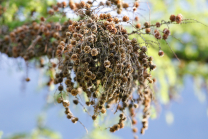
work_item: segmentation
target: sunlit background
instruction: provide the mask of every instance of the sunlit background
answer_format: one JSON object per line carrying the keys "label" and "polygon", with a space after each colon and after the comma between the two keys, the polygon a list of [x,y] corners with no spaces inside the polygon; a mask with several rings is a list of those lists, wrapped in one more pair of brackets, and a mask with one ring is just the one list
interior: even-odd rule
{"label": "sunlit background", "polygon": [[[144,135],[137,134],[140,139],[208,139],[208,111],[207,107],[208,97],[208,41],[207,36],[208,28],[202,24],[198,23],[188,23],[181,25],[171,25],[170,31],[173,36],[168,39],[169,44],[181,61],[176,60],[168,45],[161,41],[161,46],[166,55],[162,58],[157,55],[158,51],[157,46],[152,46],[148,54],[153,56],[155,62],[158,67],[153,73],[157,80],[157,87],[156,91],[160,105],[156,108],[154,108],[150,120],[148,129]],[[4,54],[0,54],[0,137],[18,139],[22,137],[31,138],[74,139],[118,139],[116,138],[126,139],[133,138],[131,126],[127,119],[127,127],[112,134],[107,130],[102,130],[104,126],[115,121],[113,114],[107,112],[108,118],[101,117],[97,122],[92,122],[91,118],[80,109],[78,109],[74,106],[70,106],[78,116],[89,132],[88,135],[81,124],[74,124],[64,116],[64,110],[62,106],[54,103],[54,94],[57,93],[55,88],[46,88],[44,85],[48,79],[45,73],[45,69],[39,69],[35,67],[35,59],[29,66],[29,76],[31,80],[29,83],[24,82],[25,76],[26,66],[21,58],[15,59],[9,58]],[[186,19],[191,18],[208,25],[208,1],[202,0],[195,1],[195,0],[151,0],[146,3],[141,1],[141,12],[143,16],[148,17],[149,11],[145,10],[150,5],[152,23],[162,19],[168,20],[170,15],[181,13]],[[47,4],[51,4],[54,0],[10,0],[7,4],[5,24],[12,28],[31,20],[28,16],[28,11],[34,10],[34,3],[37,7],[37,17],[45,14]],[[12,22],[14,13],[19,20]],[[138,129],[142,128],[140,123],[137,124]],[[141,17],[142,24],[146,19]],[[0,22],[0,28],[4,25]],[[156,113],[156,109],[159,109],[158,113]],[[141,118],[138,115],[137,119]]]}

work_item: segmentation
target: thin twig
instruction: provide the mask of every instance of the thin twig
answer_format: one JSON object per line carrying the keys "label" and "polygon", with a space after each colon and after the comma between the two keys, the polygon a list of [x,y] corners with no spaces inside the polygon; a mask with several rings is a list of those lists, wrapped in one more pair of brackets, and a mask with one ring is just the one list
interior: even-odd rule
{"label": "thin twig", "polygon": [[78,119],[78,121],[85,129],[88,135],[88,130],[87,129],[84,125],[83,123],[82,125],[82,121],[81,123]]}

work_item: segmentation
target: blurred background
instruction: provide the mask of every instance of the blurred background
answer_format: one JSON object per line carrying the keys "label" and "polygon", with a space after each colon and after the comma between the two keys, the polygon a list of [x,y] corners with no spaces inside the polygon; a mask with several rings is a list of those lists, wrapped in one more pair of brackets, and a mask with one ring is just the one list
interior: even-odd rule
{"label": "blurred background", "polygon": [[[158,56],[158,52],[159,48],[152,46],[148,54],[154,57],[154,62],[158,68],[153,72],[153,76],[157,78],[156,90],[156,94],[158,98],[158,106],[152,109],[152,114],[150,119],[149,128],[143,136],[138,133],[140,139],[150,139],[154,138],[165,139],[183,139],[187,138],[192,139],[208,139],[208,111],[207,107],[208,93],[208,41],[207,37],[208,27],[200,23],[208,24],[208,1],[204,0],[174,0],[151,0],[140,3],[141,17],[139,22],[144,23],[149,14],[148,6],[150,7],[151,23],[163,20],[169,20],[170,14],[177,14],[181,13],[185,19],[196,19],[189,23],[178,25],[171,25],[170,29],[172,37],[168,38],[169,47],[165,42],[161,41],[161,46],[166,55],[162,58]],[[107,112],[108,118],[101,117],[97,122],[92,122],[91,118],[80,109],[72,108],[79,116],[82,122],[90,132],[87,134],[84,128],[79,124],[74,124],[65,117],[63,107],[53,102],[55,90],[55,88],[49,88],[45,87],[48,77],[45,69],[40,69],[35,66],[36,61],[34,59],[29,65],[29,76],[31,80],[28,84],[24,82],[25,76],[26,66],[24,62],[21,58],[14,59],[0,53],[0,88],[1,92],[0,97],[0,137],[11,139],[39,138],[66,139],[124,139],[133,138],[131,125],[112,134],[107,130],[102,129],[115,120],[113,114]],[[47,16],[47,7],[58,2],[55,0],[0,0],[0,4],[6,8],[4,15],[0,17],[0,33],[4,36],[4,30],[11,30],[19,26],[42,16]],[[170,48],[171,47],[180,60],[180,62],[176,59]],[[61,18],[57,16],[51,19],[53,21],[57,21]],[[142,124],[137,124],[139,130]],[[35,16],[30,16],[32,12]]]}

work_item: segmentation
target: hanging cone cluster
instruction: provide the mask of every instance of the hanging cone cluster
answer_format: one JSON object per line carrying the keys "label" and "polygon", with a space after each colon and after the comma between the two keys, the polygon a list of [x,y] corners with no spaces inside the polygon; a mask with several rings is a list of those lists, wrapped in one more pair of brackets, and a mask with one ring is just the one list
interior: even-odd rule
{"label": "hanging cone cluster", "polygon": [[[65,109],[66,117],[74,123],[80,122],[78,118],[73,115],[69,108],[71,104],[78,105],[80,102],[77,95],[86,95],[85,105],[93,109],[90,115],[94,121],[99,116],[106,113],[107,109],[112,108],[116,109],[113,113],[120,112],[119,121],[109,128],[109,132],[114,132],[124,127],[127,116],[129,113],[133,127],[132,130],[135,134],[138,130],[135,126],[137,123],[136,116],[138,109],[143,109],[143,115],[141,132],[143,135],[148,126],[148,119],[150,116],[150,109],[154,96],[151,85],[156,81],[151,75],[151,71],[157,68],[153,61],[153,57],[148,55],[148,44],[143,37],[143,35],[152,35],[154,39],[159,40],[161,39],[166,40],[170,34],[169,28],[165,28],[162,32],[158,29],[151,31],[155,28],[160,28],[163,24],[181,23],[183,19],[182,15],[171,15],[169,22],[158,22],[154,25],[147,22],[142,25],[138,16],[135,17],[136,26],[132,25],[131,20],[128,16],[124,15],[120,17],[109,12],[101,12],[102,8],[109,7],[116,10],[118,15],[124,10],[130,10],[136,13],[140,3],[137,1],[132,4],[125,3],[120,0],[109,0],[105,2],[100,2],[98,5],[94,6],[95,1],[91,1],[76,3],[70,0],[68,5],[66,2],[58,3],[51,8],[48,12],[50,16],[60,13],[65,17],[64,9],[68,8],[81,19],[77,21],[73,21],[69,19],[62,24],[59,23],[47,22],[47,18],[41,17],[39,22],[34,22],[19,27],[12,31],[7,35],[0,39],[0,52],[14,58],[21,57],[28,61],[34,58],[39,58],[40,63],[40,67],[44,67],[44,60],[40,57],[45,56],[49,59],[57,58],[58,62],[49,64],[49,68],[55,70],[54,78],[51,77],[47,85],[50,86],[52,83],[57,84],[59,93],[57,102],[62,104]],[[131,25],[134,30],[132,32],[128,32],[123,25],[124,22]],[[144,39],[143,43],[139,43],[137,38],[130,39],[129,35]],[[65,91],[69,97],[75,98],[71,103],[63,94]],[[157,55],[163,56],[164,52],[160,49]],[[25,81],[31,81],[28,77]]]}
{"label": "hanging cone cluster", "polygon": [[[58,65],[58,71],[54,80],[54,84],[59,84],[58,90],[62,91],[64,86],[68,94],[76,97],[81,91],[80,96],[85,92],[88,98],[85,105],[94,107],[93,119],[100,114],[105,113],[106,109],[116,105],[117,109],[122,112],[126,109],[132,111],[140,105],[145,105],[144,114],[144,118],[148,118],[150,114],[149,110],[152,97],[152,92],[149,86],[153,81],[150,72],[156,68],[156,65],[152,63],[153,58],[147,55],[148,48],[144,46],[140,46],[135,38],[131,40],[128,37],[127,30],[117,23],[118,18],[112,18],[110,14],[107,14],[107,20],[111,18],[111,22],[98,20],[104,15],[99,16],[93,15],[87,19],[73,22],[69,27],[70,32],[66,32],[65,41],[61,41],[57,47],[56,54],[59,60]],[[123,117],[118,124],[122,124],[126,117]],[[72,72],[74,72],[75,76],[74,78],[70,77]],[[133,93],[138,94],[137,97],[133,97]],[[136,87],[137,91],[133,92]]]}

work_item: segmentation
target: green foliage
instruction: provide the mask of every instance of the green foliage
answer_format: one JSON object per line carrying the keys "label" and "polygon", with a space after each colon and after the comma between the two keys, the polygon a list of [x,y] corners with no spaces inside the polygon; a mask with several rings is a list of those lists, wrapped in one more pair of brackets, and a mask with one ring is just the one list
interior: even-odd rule
{"label": "green foliage", "polygon": [[98,128],[93,129],[95,130],[89,131],[91,132],[80,139],[118,139],[120,138],[108,132],[108,130],[101,130]]}
{"label": "green foliage", "polygon": [[0,131],[0,139],[2,138],[3,132],[4,131]]}
{"label": "green foliage", "polygon": [[47,14],[47,7],[50,5],[54,4],[56,1],[57,0],[10,0],[6,0],[1,3],[2,6],[6,7],[6,10],[2,18],[0,18],[0,24],[4,24],[8,26],[10,30],[15,28],[23,24],[33,20],[36,17],[46,16]]}
{"label": "green foliage", "polygon": [[[207,25],[208,21],[205,17],[207,17],[208,13],[205,0],[193,1],[195,0],[171,1],[167,1],[161,0],[155,1],[151,0],[150,3],[152,6],[154,12],[151,13],[152,23],[158,22],[158,19],[163,19],[168,20],[170,15],[173,14],[177,15],[177,14],[181,13],[185,19],[196,19],[194,20],[187,21],[186,20],[187,24],[175,25],[169,25],[172,37],[167,40],[170,46],[168,46],[164,40],[160,41],[162,50],[164,51],[166,56],[161,58],[156,56],[157,52],[159,48],[157,45],[153,46],[153,50],[150,52],[153,57],[154,55],[156,65],[158,66],[157,71],[152,74],[157,77],[160,85],[160,89],[158,91],[162,101],[166,105],[169,101],[169,95],[172,88],[177,88],[181,85],[183,77],[188,74],[194,77],[202,77],[203,81],[208,79],[207,63],[208,57],[207,58],[208,47],[207,45],[208,41],[206,33],[208,29]],[[174,55],[172,51],[171,51],[170,47],[171,47],[174,51],[181,61],[180,62],[176,60]],[[161,28],[168,28],[165,25]],[[200,91],[201,87],[198,86]],[[189,13],[191,8],[191,14]],[[181,39],[181,42],[177,41]],[[200,22],[205,24],[198,23]]]}
{"label": "green foliage", "polygon": [[60,134],[57,133],[47,128],[43,128],[39,129],[35,129],[29,133],[16,133],[12,135],[5,138],[6,139],[61,139],[61,138]]}
{"label": "green foliage", "polygon": [[40,115],[37,120],[37,127],[32,130],[32,131],[28,133],[29,132],[21,133],[15,133],[5,138],[6,139],[60,139],[62,138],[60,134],[54,131],[49,128],[44,126],[45,116],[44,114],[40,114]]}
{"label": "green foliage", "polygon": [[[194,20],[189,20],[191,21],[185,21],[189,24],[183,24],[179,26],[177,25],[171,25],[171,34],[175,37],[181,40],[182,40],[183,44],[180,44],[177,39],[171,38],[167,41],[171,44],[170,45],[179,58],[188,62],[189,61],[201,61],[206,62],[207,58],[207,54],[206,53],[208,49],[207,45],[208,41],[206,38],[206,33],[208,29],[208,28],[203,25],[199,23],[196,23]],[[182,13],[182,14],[185,19],[194,19],[198,21],[206,24],[208,21],[205,17],[207,17],[208,13],[206,5],[206,1],[202,0],[196,1],[189,0],[177,1],[168,1],[166,6],[163,0],[158,0],[160,1],[151,1],[151,4],[154,5],[154,12],[153,17],[158,12],[162,10],[167,9],[167,12],[163,12],[158,18],[169,19],[170,14],[177,14]],[[170,50],[170,49],[164,45],[163,43],[162,48],[169,56],[174,57],[173,53]],[[190,8],[192,13],[190,15]],[[171,7],[168,10],[167,7]],[[195,23],[188,23],[190,22],[195,22]]]}

